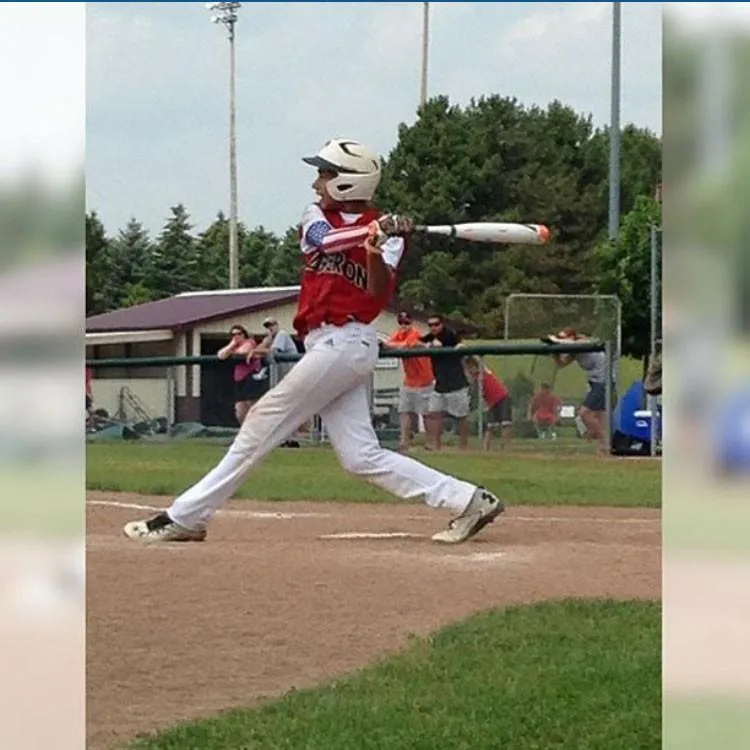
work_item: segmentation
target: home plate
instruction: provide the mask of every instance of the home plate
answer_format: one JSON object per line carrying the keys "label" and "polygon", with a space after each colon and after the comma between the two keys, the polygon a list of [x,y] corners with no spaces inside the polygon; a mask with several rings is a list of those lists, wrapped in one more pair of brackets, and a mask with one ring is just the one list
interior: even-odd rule
{"label": "home plate", "polygon": [[420,535],[404,532],[343,532],[341,533],[327,534],[320,537],[322,539],[342,540],[351,539],[392,539],[415,538],[421,538]]}

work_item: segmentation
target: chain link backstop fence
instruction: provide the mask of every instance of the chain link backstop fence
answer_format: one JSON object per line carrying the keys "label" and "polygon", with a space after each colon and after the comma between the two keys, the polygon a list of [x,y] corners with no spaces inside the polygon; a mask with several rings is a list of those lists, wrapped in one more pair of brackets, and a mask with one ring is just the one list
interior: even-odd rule
{"label": "chain link backstop fence", "polygon": [[[621,346],[622,312],[620,300],[616,295],[568,295],[515,293],[508,296],[505,306],[505,319],[504,336],[506,340],[521,341],[538,341],[540,336],[561,331],[564,327],[571,327],[577,332],[609,344],[612,354],[611,368],[613,382],[617,385],[621,384],[620,361]],[[524,368],[529,380],[525,393],[518,392],[518,399],[529,400],[542,384],[547,384],[551,390],[562,402],[561,421],[563,425],[574,426],[577,434],[582,436],[584,427],[576,413],[586,395],[588,386],[583,372],[577,367],[568,367],[564,371],[557,367],[550,357],[542,354],[533,357]],[[523,411],[524,404],[519,403],[517,407]]]}
{"label": "chain link backstop fence", "polygon": [[[93,369],[94,409],[99,413],[86,428],[89,441],[138,440],[146,442],[176,441],[194,438],[227,443],[236,435],[238,426],[231,410],[231,362],[221,362],[210,356],[178,357],[124,358],[87,361]],[[482,363],[498,376],[510,393],[512,405],[512,426],[508,430],[509,446],[521,444],[525,438],[541,438],[531,419],[530,406],[542,378],[538,376],[549,360],[549,348],[537,341],[528,344],[513,342],[479,344],[467,342],[461,356],[476,354]],[[398,406],[402,356],[415,356],[417,352],[383,352],[370,384],[370,412],[373,425],[382,443],[390,448],[399,443],[400,421]],[[470,409],[467,420],[471,448],[481,449],[488,421],[488,410],[481,379],[469,379]],[[574,412],[580,395],[578,387],[566,387],[561,394],[563,401],[559,425],[546,436],[560,441],[554,446],[585,446],[575,428]],[[328,443],[322,420],[316,417],[297,431],[290,442],[302,446]],[[178,384],[190,368],[201,372],[199,393],[189,414],[180,401]],[[460,443],[457,420],[445,417],[442,445],[453,447]],[[414,446],[424,446],[427,440],[425,419],[419,418],[415,420]],[[269,361],[269,387],[278,383],[280,363]],[[506,443],[506,434],[497,428],[492,443],[493,450]],[[559,382],[567,382],[578,376],[577,368],[570,367]],[[230,401],[223,410],[215,408],[216,397]],[[437,350],[430,350],[430,356],[439,356]]]}

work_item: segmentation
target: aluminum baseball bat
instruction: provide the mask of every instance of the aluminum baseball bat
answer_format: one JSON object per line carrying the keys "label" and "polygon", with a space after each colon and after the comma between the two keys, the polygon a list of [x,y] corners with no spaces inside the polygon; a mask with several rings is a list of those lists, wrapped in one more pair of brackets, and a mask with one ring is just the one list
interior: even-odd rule
{"label": "aluminum baseball bat", "polygon": [[415,232],[447,236],[469,241],[488,243],[520,244],[543,245],[550,239],[550,232],[547,226],[539,224],[502,223],[500,222],[473,222],[451,225],[418,225],[413,228]]}

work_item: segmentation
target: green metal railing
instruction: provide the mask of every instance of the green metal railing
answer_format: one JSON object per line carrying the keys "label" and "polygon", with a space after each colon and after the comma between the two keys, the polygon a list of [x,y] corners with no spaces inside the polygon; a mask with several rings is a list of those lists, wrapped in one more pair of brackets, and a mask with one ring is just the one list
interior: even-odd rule
{"label": "green metal railing", "polygon": [[[609,343],[597,341],[563,344],[515,343],[481,344],[457,348],[451,347],[393,349],[381,347],[380,358],[440,357],[444,356],[495,355],[537,355],[570,354],[607,351]],[[86,360],[86,366],[94,368],[117,367],[169,367],[183,365],[191,365],[214,364],[221,361],[245,361],[243,356],[234,356],[220,361],[216,355],[194,355],[190,356],[119,357]],[[273,352],[266,356],[270,362],[295,362],[302,358],[302,354],[285,354]]]}
{"label": "green metal railing", "polygon": [[[501,343],[468,345],[459,347],[414,348],[392,349],[381,345],[379,355],[380,359],[403,359],[415,357],[455,357],[497,355],[524,355],[551,356],[557,354],[573,354],[595,352],[602,352],[606,354],[609,372],[613,372],[613,346],[611,342],[594,341],[560,344],[553,344],[505,341]],[[244,362],[246,357],[234,355],[222,361],[215,355],[129,357],[86,359],[86,366],[97,369],[112,368],[163,367],[167,369],[167,414],[169,413],[175,392],[175,367],[195,365],[213,366],[223,362]],[[304,355],[299,353],[289,354],[272,352],[264,357],[270,365],[299,361]],[[611,419],[612,381],[610,377],[606,384],[606,412]],[[481,407],[478,413],[478,427],[480,436],[484,428],[484,413]],[[478,396],[480,405],[483,398],[481,378],[478,382]],[[171,424],[166,430],[171,434]]]}

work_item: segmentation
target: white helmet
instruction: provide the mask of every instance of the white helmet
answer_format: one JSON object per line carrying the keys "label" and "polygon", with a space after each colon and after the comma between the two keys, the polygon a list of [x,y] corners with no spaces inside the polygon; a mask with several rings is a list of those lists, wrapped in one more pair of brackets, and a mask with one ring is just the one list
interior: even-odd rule
{"label": "white helmet", "polygon": [[330,196],[337,201],[371,200],[378,186],[381,176],[381,163],[379,157],[358,141],[347,139],[335,139],[327,141],[316,156],[303,158],[304,162],[320,169],[335,172],[336,176],[327,182],[326,186]]}

